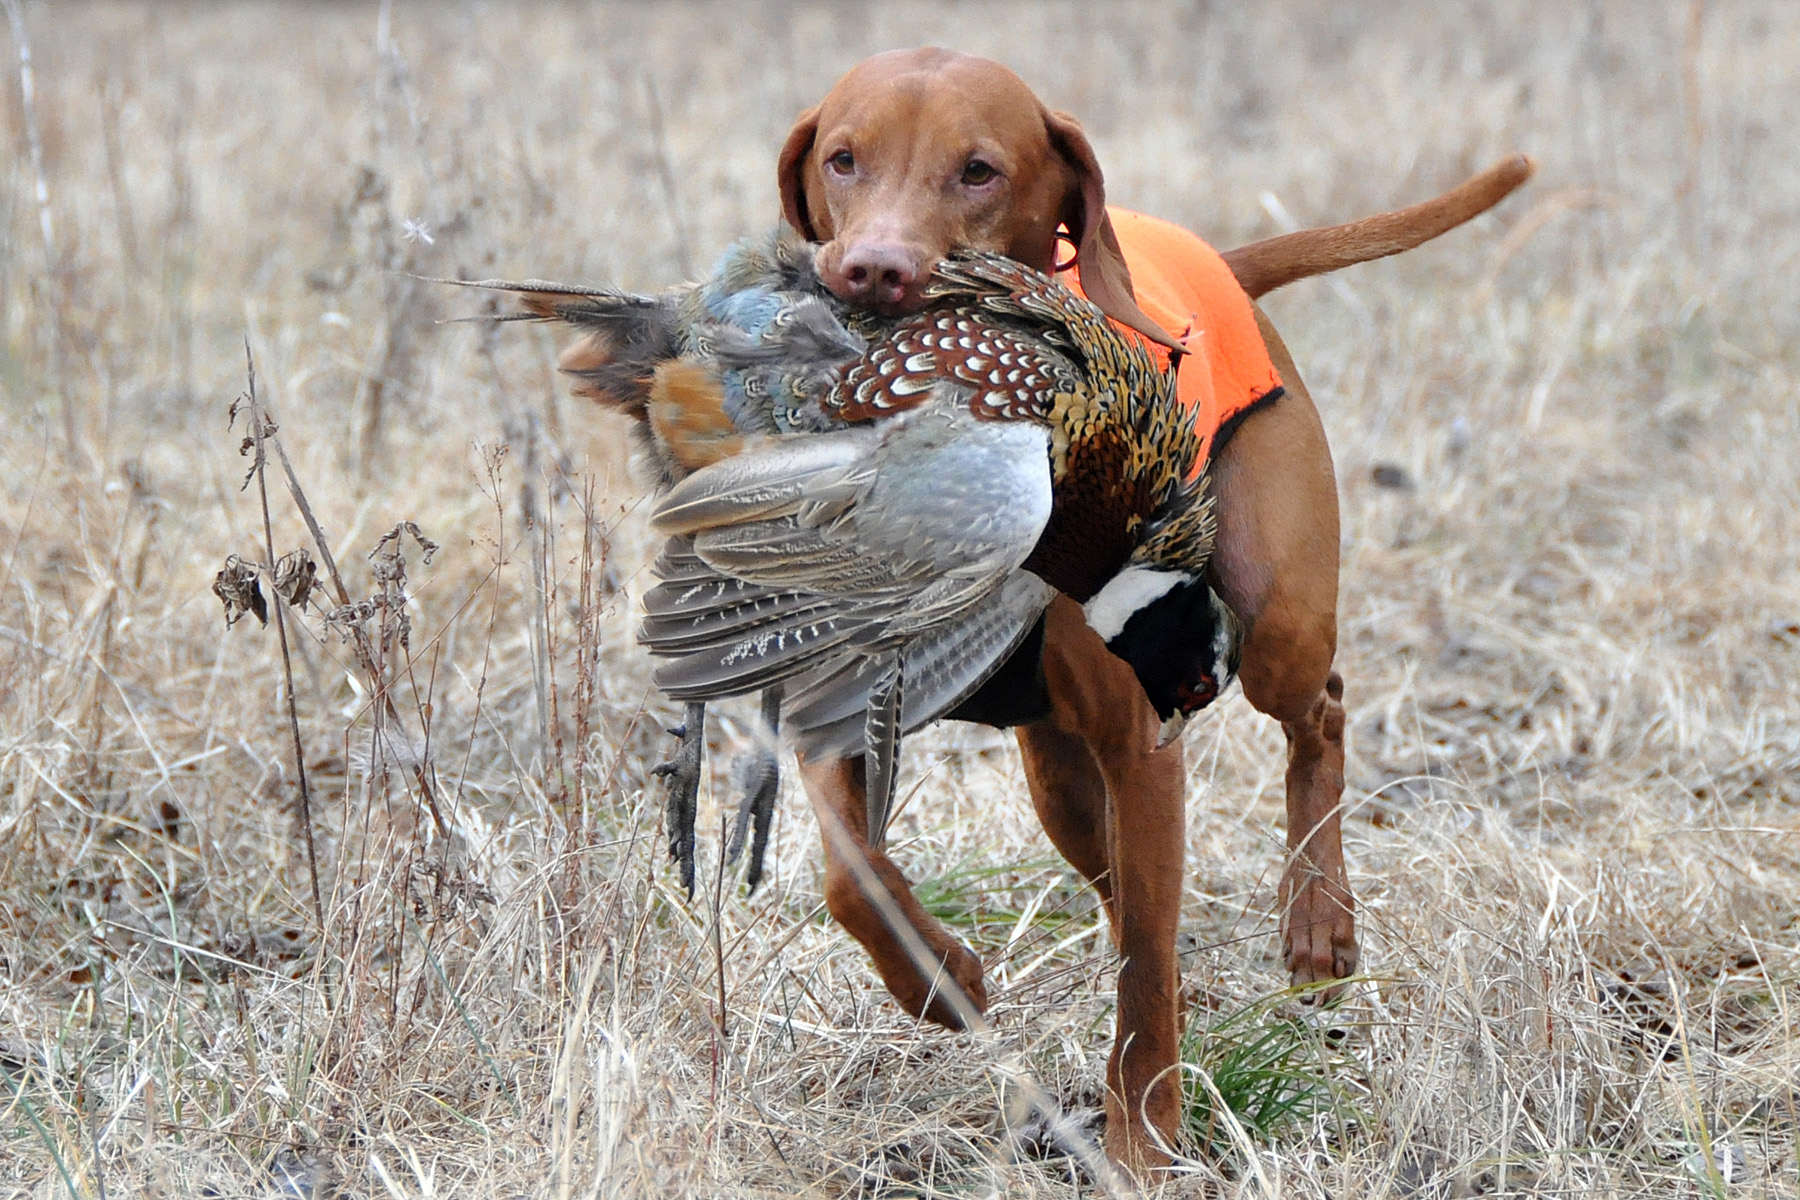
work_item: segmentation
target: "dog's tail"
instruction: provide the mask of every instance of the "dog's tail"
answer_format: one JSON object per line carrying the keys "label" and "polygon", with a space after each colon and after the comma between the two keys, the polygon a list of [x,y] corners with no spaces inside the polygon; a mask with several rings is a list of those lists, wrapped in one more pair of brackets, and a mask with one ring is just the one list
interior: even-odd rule
{"label": "dog's tail", "polygon": [[1410,250],[1487,211],[1530,178],[1536,168],[1532,158],[1522,154],[1510,157],[1451,190],[1421,204],[1336,226],[1303,230],[1248,244],[1222,254],[1240,284],[1253,300],[1292,282]]}

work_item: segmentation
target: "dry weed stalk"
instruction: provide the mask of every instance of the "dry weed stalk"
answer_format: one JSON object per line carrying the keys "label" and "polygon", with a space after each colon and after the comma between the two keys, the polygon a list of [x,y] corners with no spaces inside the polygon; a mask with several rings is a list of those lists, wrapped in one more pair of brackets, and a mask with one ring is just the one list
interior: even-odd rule
{"label": "dry weed stalk", "polygon": [[439,200],[439,191],[406,61],[392,33],[392,0],[382,0],[378,10],[375,48],[378,62],[377,96],[374,108],[376,153],[380,162],[391,163],[388,105],[396,96],[404,109],[424,186],[425,209],[420,219],[398,219],[388,204],[388,186],[378,171],[366,169],[358,188],[359,203],[367,192],[379,211],[377,233],[381,268],[385,273],[383,312],[387,315],[375,349],[374,366],[365,376],[364,413],[359,439],[361,473],[365,480],[381,458],[391,390],[408,386],[415,369],[418,329],[428,324],[425,295],[417,278],[437,240],[454,230]]}
{"label": "dry weed stalk", "polygon": [[107,177],[111,193],[127,287],[125,291],[126,311],[131,312],[131,299],[136,290],[128,285],[141,273],[137,230],[131,193],[124,177],[124,151],[119,125],[124,96],[119,75],[109,72],[103,76],[98,87],[102,97],[102,127]]}
{"label": "dry weed stalk", "polygon": [[194,356],[196,293],[205,280],[199,274],[197,257],[199,238],[196,192],[197,184],[190,161],[191,115],[195,107],[192,84],[184,79],[177,84],[179,100],[168,112],[164,126],[167,149],[168,206],[161,225],[162,253],[160,262],[169,369],[176,391],[190,396],[195,390]]}
{"label": "dry weed stalk", "polygon": [[[417,699],[418,738],[415,742],[395,701],[395,685],[404,675],[415,698],[429,696],[415,676],[404,545],[410,539],[428,564],[439,548],[410,521],[401,521],[378,540],[369,554],[376,593],[353,601],[328,543],[282,444],[278,427],[258,395],[252,360],[247,395],[231,410],[234,423],[242,407],[251,430],[240,449],[254,458],[244,485],[257,481],[267,563],[251,565],[233,556],[215,580],[214,590],[225,604],[228,623],[246,611],[267,620],[259,580],[269,580],[280,648],[315,918],[322,938],[329,931],[319,873],[304,747],[299,722],[285,613],[303,610],[316,590],[329,590],[339,602],[322,613],[323,625],[349,645],[369,694],[369,784],[363,809],[365,821],[385,789],[389,765],[397,756],[408,766],[418,799],[431,818],[441,854],[437,861],[419,861],[419,843],[408,844],[394,873],[396,902],[389,909],[393,924],[386,941],[390,970],[386,990],[387,1026],[397,1028],[401,1012],[401,964],[408,933],[416,939],[425,961],[441,977],[434,944],[445,919],[469,903],[492,902],[489,892],[449,863],[452,828],[438,800],[429,699]],[[335,902],[348,904],[347,961],[352,964],[342,1004],[329,993],[326,1007],[338,1017],[325,1061],[341,1061],[341,1046],[362,1006],[366,903],[354,890]],[[291,500],[311,534],[326,576],[320,580],[313,558],[303,550],[276,558],[266,482],[270,447],[281,464]],[[424,1003],[427,975],[418,975],[407,1011],[409,1019]],[[427,921],[424,933],[410,925],[408,909]],[[359,855],[355,887],[360,887],[367,855]],[[344,888],[341,865],[335,891]],[[397,848],[383,845],[384,860]]]}
{"label": "dry weed stalk", "polygon": [[[326,580],[337,606],[324,614],[325,623],[349,643],[374,704],[377,728],[384,722],[401,731],[405,727],[392,695],[390,665],[396,653],[410,650],[410,620],[406,614],[405,565],[400,549],[403,536],[411,535],[428,563],[438,548],[410,521],[403,521],[383,535],[369,555],[381,594],[358,602],[352,599],[328,542],[280,440],[278,428],[270,418],[262,427],[258,440],[272,446],[282,467],[290,498],[307,527],[326,572]],[[440,837],[448,837],[451,829],[440,807],[428,756],[408,754],[419,793]],[[311,568],[296,563],[297,573],[311,588],[314,578]],[[428,741],[429,728],[421,729],[421,741]],[[371,620],[377,621],[373,635],[369,627]],[[261,461],[254,469],[260,479]],[[404,658],[410,671],[410,657]]]}
{"label": "dry weed stalk", "polygon": [[51,381],[57,393],[66,453],[73,459],[79,449],[77,426],[64,365],[65,348],[64,325],[66,304],[64,264],[58,252],[51,201],[38,122],[35,74],[21,0],[3,0],[16,50],[22,111],[33,176],[45,270],[40,306],[47,315]]}
{"label": "dry weed stalk", "polygon": [[643,76],[649,128],[654,158],[674,241],[674,257],[682,278],[694,277],[690,248],[692,244],[682,210],[671,154],[660,94],[653,75],[647,72]]}
{"label": "dry weed stalk", "polygon": [[[323,938],[327,931],[320,880],[303,740],[301,733],[284,603],[292,596],[295,607],[303,607],[311,588],[310,569],[290,569],[286,580],[279,579],[266,480],[265,444],[277,430],[258,400],[254,362],[247,338],[245,342],[247,393],[231,407],[230,422],[234,426],[242,403],[250,433],[243,448],[254,455],[245,486],[253,479],[257,486],[266,553],[265,570],[275,585],[274,615],[282,662],[284,691],[297,785],[296,813],[306,848],[310,893],[318,935]],[[221,594],[226,603],[228,625],[231,621],[232,601]],[[289,584],[284,596],[282,582]],[[242,589],[241,576],[235,583]]]}
{"label": "dry weed stalk", "polygon": [[583,533],[578,568],[575,686],[572,700],[575,755],[568,777],[574,781],[570,801],[578,845],[586,846],[591,838],[588,777],[591,751],[590,739],[594,709],[599,698],[601,641],[602,589],[608,566],[609,546],[596,513],[594,483],[591,477],[584,480],[579,506]]}

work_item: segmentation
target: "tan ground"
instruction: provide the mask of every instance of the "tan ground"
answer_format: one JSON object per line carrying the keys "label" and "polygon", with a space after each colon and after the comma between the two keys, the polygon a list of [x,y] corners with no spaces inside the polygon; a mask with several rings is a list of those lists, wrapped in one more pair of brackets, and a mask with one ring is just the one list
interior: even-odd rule
{"label": "tan ground", "polygon": [[[648,545],[620,429],[562,395],[545,331],[434,323],[485,302],[388,272],[543,275],[658,287],[776,217],[771,161],[792,114],[865,52],[929,39],[1004,58],[1093,132],[1116,201],[1180,220],[1226,246],[1279,230],[1273,211],[1319,224],[1422,198],[1513,149],[1538,156],[1540,177],[1499,212],[1406,259],[1295,287],[1270,304],[1325,412],[1346,500],[1341,661],[1353,713],[1347,833],[1371,979],[1314,1040],[1273,1002],[1246,1025],[1327,1053],[1334,1099],[1315,1117],[1181,1161],[1171,1195],[1793,1196],[1796,1189],[1800,679],[1800,154],[1800,10],[1789,4],[1285,3],[538,6],[345,7],[27,4],[40,175],[8,35],[0,122],[0,1196],[1075,1195],[1066,1163],[1014,1162],[993,1135],[1007,1073],[1026,1072],[1071,1106],[1093,1102],[1110,1037],[1111,962],[1099,913],[1034,825],[1008,742],[962,726],[912,743],[897,855],[990,964],[997,1033],[981,1040],[918,1027],[888,1002],[852,941],[820,916],[816,827],[797,793],[783,799],[772,885],[749,898],[717,873],[723,766],[705,803],[701,897],[686,903],[665,867],[648,767],[669,744],[630,629]],[[404,519],[442,546],[429,563],[404,544],[411,652],[373,609],[374,676],[313,610],[290,629],[326,928],[313,915],[275,627],[225,626],[209,585],[227,554],[264,559],[260,509],[226,411],[243,387],[246,334],[285,448],[357,598],[377,594],[370,549]],[[1186,963],[1201,1028],[1281,989],[1271,910],[1280,857],[1281,736],[1234,695],[1192,730]],[[276,553],[307,541],[278,467],[269,476]],[[716,762],[744,743],[747,707],[720,722]],[[452,835],[419,815],[421,769]],[[375,726],[375,683],[391,687],[397,715]]]}

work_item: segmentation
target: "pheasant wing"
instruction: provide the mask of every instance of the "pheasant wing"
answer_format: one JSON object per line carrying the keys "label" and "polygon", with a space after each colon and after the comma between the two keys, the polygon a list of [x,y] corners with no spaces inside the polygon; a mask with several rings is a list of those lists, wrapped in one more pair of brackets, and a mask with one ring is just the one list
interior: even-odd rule
{"label": "pheasant wing", "polygon": [[[671,575],[648,596],[641,639],[653,652],[673,656],[656,680],[675,699],[705,699],[739,694],[806,674],[830,693],[833,714],[865,702],[875,679],[855,670],[858,660],[892,650],[914,657],[931,647],[907,693],[903,723],[910,728],[954,705],[962,680],[983,676],[1017,639],[981,637],[959,646],[953,635],[1005,585],[1041,535],[1051,504],[1048,434],[1040,425],[976,420],[954,396],[872,426],[771,442],[689,476],[666,495],[652,518],[659,530],[689,541],[671,547]],[[803,710],[816,699],[803,689],[790,692],[792,709]],[[948,664],[965,650],[973,660]]]}
{"label": "pheasant wing", "polygon": [[[906,682],[900,730],[907,734],[948,712],[977,691],[1023,641],[1053,597],[1055,591],[1032,573],[1019,569],[982,603],[910,639],[900,659]],[[829,657],[823,665],[799,678],[790,689],[795,698],[787,714],[787,725],[803,754],[812,759],[841,758],[858,753],[865,741],[865,713],[880,673],[881,663],[864,655],[844,654]]]}

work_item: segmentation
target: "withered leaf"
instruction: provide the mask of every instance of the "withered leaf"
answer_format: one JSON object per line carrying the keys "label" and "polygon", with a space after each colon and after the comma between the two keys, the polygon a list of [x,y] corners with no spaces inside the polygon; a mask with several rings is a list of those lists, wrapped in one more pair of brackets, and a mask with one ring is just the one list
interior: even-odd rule
{"label": "withered leaf", "polygon": [[247,613],[254,614],[262,625],[266,625],[268,617],[267,602],[262,592],[256,569],[234,554],[227,558],[222,569],[216,574],[212,590],[224,606],[228,629]]}
{"label": "withered leaf", "polygon": [[318,585],[316,562],[305,548],[299,548],[277,560],[274,575],[273,589],[295,609],[304,609],[312,593]]}

